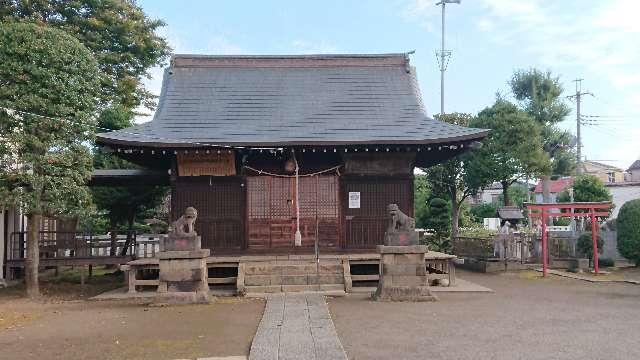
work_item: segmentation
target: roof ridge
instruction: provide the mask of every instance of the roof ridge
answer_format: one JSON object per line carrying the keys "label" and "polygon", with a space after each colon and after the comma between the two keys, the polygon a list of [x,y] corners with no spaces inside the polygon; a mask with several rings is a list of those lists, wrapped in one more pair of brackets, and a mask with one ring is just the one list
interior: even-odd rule
{"label": "roof ridge", "polygon": [[256,68],[265,67],[323,67],[330,66],[337,67],[360,66],[403,66],[407,67],[409,63],[409,53],[389,53],[387,54],[321,54],[299,55],[213,55],[191,54],[176,54],[172,55],[170,63],[172,68],[179,67],[252,67]]}

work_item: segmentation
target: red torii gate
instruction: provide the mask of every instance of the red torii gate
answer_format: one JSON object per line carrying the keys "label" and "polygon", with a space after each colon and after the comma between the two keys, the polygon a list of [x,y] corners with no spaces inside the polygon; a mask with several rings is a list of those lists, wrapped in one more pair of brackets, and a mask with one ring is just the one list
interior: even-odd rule
{"label": "red torii gate", "polygon": [[[609,212],[595,210],[610,209],[612,203],[608,202],[573,202],[571,203],[541,203],[537,204],[531,203],[523,203],[528,210],[530,218],[541,218],[541,232],[542,248],[543,270],[543,276],[547,276],[548,264],[548,249],[547,228],[546,219],[549,217],[589,217],[591,220],[592,246],[593,250],[593,260],[595,273],[599,274],[597,235],[596,217],[600,216],[605,217],[610,216]],[[585,212],[562,212],[562,210],[588,210]],[[553,209],[557,209],[561,212],[549,212]],[[539,210],[539,212],[533,213],[532,210]]]}

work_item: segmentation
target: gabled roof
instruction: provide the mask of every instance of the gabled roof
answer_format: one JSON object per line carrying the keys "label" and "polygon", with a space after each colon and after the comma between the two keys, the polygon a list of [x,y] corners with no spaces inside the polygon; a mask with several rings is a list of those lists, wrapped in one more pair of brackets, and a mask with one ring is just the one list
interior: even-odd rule
{"label": "gabled roof", "polygon": [[516,206],[505,206],[498,209],[497,208],[497,213],[499,218],[505,220],[512,220],[523,219],[524,217],[522,213],[522,210]]}
{"label": "gabled roof", "polygon": [[594,161],[590,160],[586,160],[582,162],[581,163],[582,167],[585,172],[595,172],[602,171],[619,172],[623,172],[623,170],[617,167],[599,162]]}
{"label": "gabled roof", "polygon": [[103,144],[157,147],[198,147],[203,145],[242,146],[381,144],[427,144],[471,141],[485,137],[488,130],[461,127],[433,120],[427,116],[418,87],[415,73],[406,54],[381,54],[375,55],[238,56],[175,55],[165,73],[158,107],[152,121],[118,131],[98,134],[97,142]]}
{"label": "gabled roof", "polygon": [[[564,177],[559,179],[550,181],[550,193],[558,193],[565,189],[573,183],[573,177]],[[534,193],[543,193],[542,186],[542,180],[539,180],[535,188]]]}
{"label": "gabled roof", "polygon": [[636,169],[640,169],[640,159],[639,159],[635,161],[634,162],[630,167],[629,167],[627,171],[636,170]]}

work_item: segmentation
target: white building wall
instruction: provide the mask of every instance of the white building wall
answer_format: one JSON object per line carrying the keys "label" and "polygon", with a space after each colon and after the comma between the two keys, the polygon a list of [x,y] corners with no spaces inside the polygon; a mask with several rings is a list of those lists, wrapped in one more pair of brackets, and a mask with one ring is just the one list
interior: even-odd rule
{"label": "white building wall", "polygon": [[616,218],[622,205],[628,201],[635,199],[640,199],[640,184],[634,184],[636,185],[618,186],[608,186],[613,198],[613,202],[615,206],[611,218]]}

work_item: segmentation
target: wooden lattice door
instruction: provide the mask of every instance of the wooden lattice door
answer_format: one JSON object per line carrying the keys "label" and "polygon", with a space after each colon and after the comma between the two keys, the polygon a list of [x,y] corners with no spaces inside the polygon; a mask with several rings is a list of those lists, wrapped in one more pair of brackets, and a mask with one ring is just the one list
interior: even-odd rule
{"label": "wooden lattice door", "polygon": [[[294,237],[296,226],[296,213],[295,178],[290,178],[267,176],[254,176],[247,178],[247,203],[248,245],[250,249],[261,249],[290,248],[294,246]],[[299,190],[300,228],[302,239],[302,247],[312,248],[317,237],[320,247],[337,247],[339,238],[339,192],[337,176],[300,177]]]}

